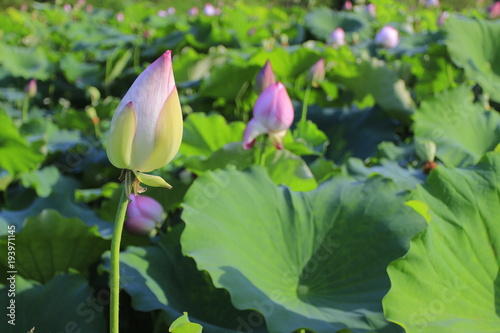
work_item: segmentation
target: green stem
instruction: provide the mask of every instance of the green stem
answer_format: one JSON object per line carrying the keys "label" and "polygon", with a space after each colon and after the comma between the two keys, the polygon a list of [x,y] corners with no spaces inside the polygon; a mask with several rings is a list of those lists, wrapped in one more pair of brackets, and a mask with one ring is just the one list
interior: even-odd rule
{"label": "green stem", "polygon": [[110,303],[110,333],[119,333],[119,312],[120,270],[119,259],[121,238],[126,214],[126,210],[129,202],[127,193],[130,188],[130,171],[127,170],[125,176],[125,185],[121,195],[115,219],[115,224],[111,244],[111,255],[110,259],[111,263],[110,274],[110,288],[111,292]]}
{"label": "green stem", "polygon": [[28,116],[29,102],[30,98],[27,96],[26,95],[23,102],[22,113],[22,122],[25,123],[28,121]]}
{"label": "green stem", "polygon": [[[306,89],[304,96],[302,109],[302,113],[300,121],[301,125],[300,124],[299,129],[305,128],[305,127],[307,120],[308,105],[311,89],[311,85],[309,84]],[[301,133],[299,131],[299,137]]]}
{"label": "green stem", "polygon": [[265,166],[265,159],[264,154],[266,149],[267,143],[267,136],[264,136],[264,138],[261,144],[261,146],[258,163],[256,164],[263,166]]}

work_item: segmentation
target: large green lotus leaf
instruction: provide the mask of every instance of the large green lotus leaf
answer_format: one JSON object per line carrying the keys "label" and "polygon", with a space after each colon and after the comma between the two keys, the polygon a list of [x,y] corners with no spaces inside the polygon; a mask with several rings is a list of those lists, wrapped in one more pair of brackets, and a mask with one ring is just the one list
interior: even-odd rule
{"label": "large green lotus leaf", "polygon": [[2,110],[0,110],[0,169],[5,169],[9,174],[13,176],[19,173],[31,171],[43,160],[43,155],[32,149],[21,135],[8,115]]}
{"label": "large green lotus leaf", "polygon": [[228,124],[223,116],[216,114],[207,115],[203,113],[193,113],[188,116],[184,122],[184,127],[183,140],[180,148],[180,152],[187,157],[194,156],[207,158],[214,152],[221,148],[228,143],[238,141],[242,141],[245,124],[242,122],[233,122]]}
{"label": "large green lotus leaf", "polygon": [[50,64],[44,51],[40,48],[29,48],[7,45],[0,42],[0,62],[4,68],[8,70],[14,77],[22,77],[27,80],[33,78],[43,80],[49,79],[50,73]]}
{"label": "large green lotus leaf", "polygon": [[[101,235],[110,239],[113,227],[113,224],[100,219],[94,211],[82,205],[75,204],[74,199],[74,191],[77,186],[77,182],[73,179],[61,176],[58,183],[52,188],[52,192],[48,197],[44,198],[37,197],[27,208],[20,210],[5,210],[0,211],[0,221],[4,221],[11,225],[15,225],[17,231],[21,231],[26,218],[37,216],[45,209],[51,209],[56,210],[63,216],[69,218],[77,218],[81,220],[88,226],[97,226]],[[0,235],[5,234],[6,230],[0,229]]]}
{"label": "large green lotus leaf", "polygon": [[369,61],[365,61],[360,64],[356,75],[347,77],[339,77],[338,80],[354,93],[357,99],[361,100],[368,95],[372,95],[378,105],[390,116],[405,122],[410,122],[410,117],[414,111],[414,103],[409,92],[406,88],[405,82],[397,76],[397,74],[382,61],[374,58]]}
{"label": "large green lotus leaf", "polygon": [[467,77],[478,82],[494,101],[500,102],[500,54],[498,51],[500,48],[500,40],[497,38],[500,33],[500,22],[483,20],[476,18],[469,18],[453,16],[447,19],[444,27],[447,37],[445,41],[452,61],[458,66],[464,68]]}
{"label": "large green lotus leaf", "polygon": [[39,170],[35,170],[28,173],[23,173],[21,176],[21,180],[24,187],[33,187],[39,197],[45,197],[49,196],[52,191],[52,187],[56,184],[59,179],[60,175],[59,170],[55,166],[51,165]]}
{"label": "large green lotus leaf", "polygon": [[500,153],[489,153],[476,166],[464,169],[450,169],[440,166],[431,173],[425,185],[417,189],[411,197],[428,206],[430,218],[429,227],[413,239],[408,254],[390,264],[388,270],[392,286],[383,303],[385,313],[388,319],[399,324],[405,328],[407,333],[433,333],[452,332],[456,333],[483,332],[498,332],[500,325],[500,264],[498,253],[500,242],[500,227],[498,223],[500,215]]}
{"label": "large green lotus leaf", "polygon": [[[16,233],[15,240],[15,247],[16,269],[19,274],[26,278],[44,283],[50,279],[58,272],[65,272],[72,268],[86,274],[90,265],[97,261],[105,250],[109,248],[111,242],[102,238],[96,227],[89,227],[77,218],[63,218],[56,210],[43,210],[40,215],[27,219],[22,230]],[[9,244],[9,235],[0,236],[0,250],[6,254]],[[3,266],[8,267],[7,256],[3,256],[0,261]]]}
{"label": "large green lotus leaf", "polygon": [[481,104],[473,103],[474,95],[467,86],[461,86],[453,90],[443,92],[431,100],[423,101],[414,118],[414,124],[415,138],[422,141],[431,140],[435,142],[437,146],[436,156],[448,166],[465,166],[477,163],[483,154],[494,149],[500,141],[500,115],[494,111],[485,111]]}
{"label": "large green lotus leaf", "polygon": [[[109,293],[103,291],[93,296],[93,291],[83,276],[75,274],[56,275],[44,285],[27,280],[17,274],[16,283],[15,298],[8,298],[7,294],[10,287],[7,285],[0,289],[1,294],[0,305],[4,315],[0,323],[0,331],[7,333],[25,333],[35,327],[34,332],[68,332],[95,333],[106,332],[106,322],[104,314],[109,302]],[[15,326],[8,323],[9,318],[4,314],[10,313],[6,309],[11,299],[15,299]]]}
{"label": "large green lotus leaf", "polygon": [[[132,297],[132,305],[134,309],[146,312],[161,309],[165,311],[168,318],[171,322],[184,312],[188,312],[192,321],[202,324],[205,332],[219,333],[232,332],[239,328],[240,322],[237,318],[246,318],[250,315],[263,323],[263,319],[256,313],[249,311],[239,311],[232,306],[228,293],[224,290],[215,288],[207,274],[197,270],[193,260],[182,255],[179,240],[182,227],[178,226],[163,235],[156,245],[144,247],[136,247],[130,246],[120,254],[121,287]],[[109,272],[109,252],[104,257],[103,268]]]}
{"label": "large green lotus leaf", "polygon": [[285,187],[276,186],[262,167],[254,167],[245,172],[233,170],[220,170],[205,173],[196,180],[186,194],[182,219],[187,223],[181,239],[183,252],[195,259],[198,268],[209,272],[216,287],[227,288],[234,305],[240,309],[255,309],[264,314],[269,332],[291,332],[300,328],[307,328],[317,332],[333,332],[347,327],[356,332],[367,332],[375,329],[381,332],[401,332],[398,328],[387,323],[382,313],[381,300],[390,287],[386,271],[387,264],[404,253],[408,247],[410,238],[425,227],[425,220],[404,204],[404,198],[395,182],[379,177],[357,182],[350,178],[337,177],[325,182],[315,190],[308,192],[294,192]]}
{"label": "large green lotus leaf", "polygon": [[354,157],[364,159],[376,154],[378,144],[384,141],[393,141],[397,139],[395,133],[396,127],[391,119],[379,108],[375,107],[370,109],[361,110],[339,109],[323,109],[311,108],[308,117],[315,122],[322,131],[328,136],[329,144],[325,155],[339,164],[346,162],[349,158]]}
{"label": "large green lotus leaf", "polygon": [[294,48],[289,48],[275,47],[271,51],[265,50],[260,50],[253,55],[249,60],[249,63],[258,65],[261,69],[265,64],[268,59],[279,81],[293,81],[299,75],[305,72],[321,58],[317,51],[302,47],[293,49]]}
{"label": "large green lotus leaf", "polygon": [[230,100],[234,100],[247,89],[249,85],[248,82],[252,80],[257,75],[260,70],[260,66],[254,65],[238,64],[230,63],[211,69],[209,77],[204,80],[199,91],[202,95],[217,98],[224,98]]}
{"label": "large green lotus leaf", "polygon": [[312,10],[305,16],[305,22],[306,26],[316,38],[324,41],[328,41],[332,32],[337,28],[340,27],[347,33],[351,33],[355,32],[360,33],[369,31],[369,27],[366,21],[360,16],[353,13],[334,11],[332,9],[324,7],[320,7]]}

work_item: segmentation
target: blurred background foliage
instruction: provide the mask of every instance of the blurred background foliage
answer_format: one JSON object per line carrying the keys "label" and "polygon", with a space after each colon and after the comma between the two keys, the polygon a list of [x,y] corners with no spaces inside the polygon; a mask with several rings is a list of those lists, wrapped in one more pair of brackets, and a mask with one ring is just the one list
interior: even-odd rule
{"label": "blurred background foliage", "polygon": [[[206,3],[213,3],[230,4],[234,1],[229,0],[225,1],[187,0],[159,0],[155,1],[131,0],[87,0],[86,3],[99,7],[119,10],[131,4],[139,2],[145,6],[154,5],[155,7],[162,4],[166,7],[174,6],[179,11],[186,10],[194,6],[201,7]],[[341,8],[345,0],[248,0],[245,4],[266,5],[273,5],[285,7],[299,6],[309,8],[320,5],[325,5],[334,8]],[[495,1],[491,0],[441,0],[441,6],[455,10],[459,10],[476,6],[488,6]],[[35,2],[24,0],[0,0],[0,8],[5,8],[11,6],[19,7],[23,4],[29,4]],[[73,4],[75,1],[70,0],[66,1],[57,0],[55,1],[38,1],[36,2],[61,4],[66,3]],[[407,5],[414,5],[418,4],[419,0],[401,0],[400,2]],[[351,1],[356,4],[363,4],[369,2],[364,0]]]}

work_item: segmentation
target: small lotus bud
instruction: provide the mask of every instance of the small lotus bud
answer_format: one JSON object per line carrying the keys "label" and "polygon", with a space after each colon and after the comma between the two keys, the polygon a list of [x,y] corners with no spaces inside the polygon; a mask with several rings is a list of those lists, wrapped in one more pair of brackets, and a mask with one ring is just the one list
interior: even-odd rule
{"label": "small lotus bud", "polygon": [[119,23],[120,21],[120,23],[124,21],[124,14],[120,12],[116,14],[116,18]]}
{"label": "small lotus bud", "polygon": [[294,115],[293,105],[284,85],[279,81],[263,91],[255,103],[253,110],[253,117],[248,124],[244,132],[243,143],[243,148],[248,149],[253,146],[257,137],[263,134],[267,133],[271,141],[278,150],[283,148],[282,140],[293,121]]}
{"label": "small lotus bud", "polygon": [[351,1],[345,1],[345,2],[342,9],[348,11],[354,10],[353,9],[353,5]]}
{"label": "small lotus bud", "polygon": [[396,47],[399,43],[399,31],[391,26],[387,25],[383,27],[382,27],[375,37],[375,43],[387,49],[391,49]]}
{"label": "small lotus bud", "polygon": [[139,235],[148,235],[159,225],[163,222],[164,211],[163,208],[159,202],[152,198],[147,196],[136,196],[132,194],[130,196],[130,201],[127,207],[127,218],[124,223],[124,227],[129,233]]}
{"label": "small lotus bud", "polygon": [[497,1],[490,6],[489,6],[487,10],[488,16],[491,19],[495,19],[499,17],[500,15],[500,1]]}
{"label": "small lotus bud", "polygon": [[375,4],[371,3],[369,4],[365,7],[366,12],[372,17],[376,17],[376,8]]}
{"label": "small lotus bud", "polygon": [[25,88],[26,95],[30,98],[34,98],[37,93],[37,84],[35,79],[31,79],[28,83]]}
{"label": "small lotus bud", "polygon": [[320,82],[324,81],[325,75],[325,62],[324,57],[317,62],[309,69],[308,76],[308,80],[311,84],[314,87],[318,87]]}
{"label": "small lotus bud", "polygon": [[255,81],[255,85],[254,87],[257,94],[260,94],[270,86],[276,83],[276,79],[271,64],[269,60],[267,60],[265,65],[264,66],[258,74]]}
{"label": "small lotus bud", "polygon": [[199,9],[197,7],[193,7],[189,9],[188,14],[190,16],[197,16],[199,13]]}

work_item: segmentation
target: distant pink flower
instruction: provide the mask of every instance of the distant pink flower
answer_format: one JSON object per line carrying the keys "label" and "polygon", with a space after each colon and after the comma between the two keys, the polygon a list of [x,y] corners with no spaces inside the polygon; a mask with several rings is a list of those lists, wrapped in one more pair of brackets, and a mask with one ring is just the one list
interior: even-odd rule
{"label": "distant pink flower", "polygon": [[261,135],[267,133],[270,140],[277,149],[283,149],[283,138],[286,134],[287,129],[291,126],[294,116],[294,112],[293,105],[284,85],[279,81],[263,91],[255,103],[253,110],[253,117],[248,124],[244,132],[243,145],[243,149],[250,149],[255,143],[256,138]]}
{"label": "distant pink flower", "polygon": [[376,35],[375,39],[375,43],[385,48],[390,49],[395,48],[399,43],[399,31],[391,26],[387,25],[383,27],[382,27]]}
{"label": "distant pink flower", "polygon": [[176,11],[177,10],[173,7],[169,7],[167,10],[167,13],[170,15],[174,15]]}
{"label": "distant pink flower", "polygon": [[158,16],[160,17],[164,17],[168,16],[168,12],[165,10],[159,10],[157,13]]}
{"label": "distant pink flower", "polygon": [[64,4],[63,8],[64,10],[65,11],[69,13],[70,11],[71,13],[72,8],[71,4]]}
{"label": "distant pink flower", "polygon": [[204,14],[208,16],[215,16],[220,14],[221,13],[220,9],[219,9],[215,7],[211,4],[210,3],[206,3],[204,6],[203,11]]}
{"label": "distant pink flower", "polygon": [[500,1],[496,1],[495,3],[488,7],[487,11],[489,19],[495,19],[499,17],[500,15]]}
{"label": "distant pink flower", "polygon": [[445,22],[448,17],[449,17],[449,13],[446,11],[444,11],[439,15],[437,23],[438,26],[442,26]]}
{"label": "distant pink flower", "polygon": [[77,3],[78,6],[83,7],[84,4],[85,6],[86,1],[84,0],[78,0]]}
{"label": "distant pink flower", "polygon": [[375,4],[371,3],[369,4],[365,7],[366,12],[372,17],[376,17],[376,8]]}
{"label": "distant pink flower", "polygon": [[190,16],[197,16],[199,13],[199,9],[197,7],[193,7],[189,9],[188,14]]}
{"label": "distant pink flower", "polygon": [[329,44],[336,48],[341,46],[344,45],[345,45],[345,34],[344,30],[340,27],[338,27],[331,33],[330,37]]}
{"label": "distant pink flower", "polygon": [[121,12],[120,12],[116,14],[116,18],[118,22],[123,22],[124,20],[124,14]]}
{"label": "distant pink flower", "polygon": [[262,69],[261,69],[256,78],[254,87],[257,94],[260,94],[270,86],[276,83],[276,78],[269,60],[267,60],[266,63]]}
{"label": "distant pink flower", "polygon": [[89,4],[86,6],[86,11],[87,13],[91,13],[93,10],[93,5]]}
{"label": "distant pink flower", "polygon": [[353,10],[353,5],[351,1],[347,1],[344,3],[343,10],[349,11]]}
{"label": "distant pink flower", "polygon": [[147,235],[154,229],[163,222],[163,218],[164,212],[163,208],[159,202],[152,198],[147,196],[136,196],[132,193],[129,197],[130,201],[127,207],[127,218],[124,223],[124,227],[129,233],[139,235]]}
{"label": "distant pink flower", "polygon": [[28,7],[28,4],[24,3],[23,3],[20,8],[21,11],[27,11]]}
{"label": "distant pink flower", "polygon": [[314,87],[318,87],[320,82],[324,80],[325,76],[325,62],[324,58],[323,58],[318,61],[309,69],[308,76],[308,81],[311,82],[312,86]]}

